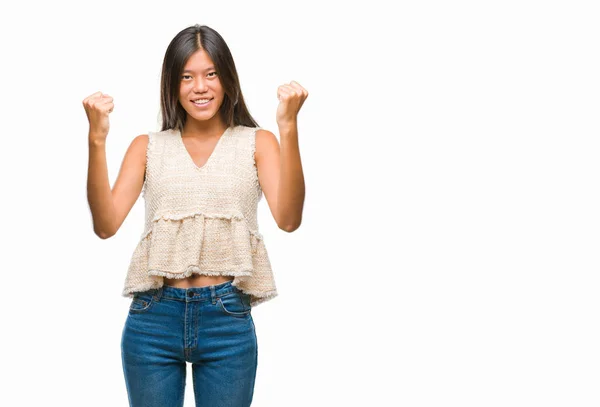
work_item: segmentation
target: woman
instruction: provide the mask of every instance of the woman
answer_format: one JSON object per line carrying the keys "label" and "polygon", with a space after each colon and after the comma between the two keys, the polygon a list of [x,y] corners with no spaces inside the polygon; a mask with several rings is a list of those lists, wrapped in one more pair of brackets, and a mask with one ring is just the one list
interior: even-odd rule
{"label": "woman", "polygon": [[257,364],[258,346],[251,308],[275,297],[277,292],[267,252],[256,219],[257,204],[263,192],[278,227],[288,232],[296,230],[301,222],[305,189],[298,144],[297,115],[308,94],[296,81],[279,86],[277,92],[280,102],[276,112],[282,148],[274,134],[258,127],[245,104],[233,58],[225,41],[216,31],[206,26],[194,25],[179,32],[168,46],[163,63],[161,81],[162,131],[136,136],[128,149],[112,191],[109,185],[105,149],[114,98],[100,92],[87,97],[83,103],[89,122],[90,159],[88,173],[88,198],[96,234],[103,240],[116,234],[141,192],[145,200],[146,218],[145,229],[131,259],[122,295],[132,298],[121,342],[123,368],[130,406],[183,406],[187,362],[192,363],[195,400],[198,406],[249,406],[252,400]]}

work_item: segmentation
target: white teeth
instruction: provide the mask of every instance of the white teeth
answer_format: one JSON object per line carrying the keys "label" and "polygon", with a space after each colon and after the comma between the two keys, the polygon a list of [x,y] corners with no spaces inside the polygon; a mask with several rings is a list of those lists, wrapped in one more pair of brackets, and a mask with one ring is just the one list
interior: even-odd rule
{"label": "white teeth", "polygon": [[204,104],[209,102],[211,100],[207,99],[200,99],[193,101],[194,103],[199,104]]}

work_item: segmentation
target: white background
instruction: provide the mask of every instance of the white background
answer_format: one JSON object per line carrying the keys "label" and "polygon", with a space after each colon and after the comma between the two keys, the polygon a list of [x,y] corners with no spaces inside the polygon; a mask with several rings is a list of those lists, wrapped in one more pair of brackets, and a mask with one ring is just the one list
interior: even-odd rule
{"label": "white background", "polygon": [[[2,406],[128,406],[119,341],[130,302],[120,296],[130,258],[143,228],[143,199],[139,199],[117,235],[105,241],[94,235],[86,195],[87,165],[87,121],[81,100],[99,90],[116,98],[107,148],[110,183],[115,181],[125,150],[135,136],[158,129],[160,67],[167,44],[181,29],[199,22],[215,29],[225,38],[234,56],[248,107],[261,126],[278,134],[275,118],[277,86],[295,79],[311,93],[299,115],[299,138],[306,185],[303,225],[290,235],[278,229],[263,199],[259,205],[259,223],[273,267],[280,296],[253,309],[259,344],[259,361],[253,406],[339,406],[468,407],[596,406],[600,404],[599,252],[600,238],[599,195],[600,15],[593,1],[428,1],[394,2],[280,2],[172,1],[159,3],[108,0],[100,2],[26,2],[0,12],[2,116],[0,159],[2,183],[2,347]],[[185,406],[195,405],[189,364]]]}

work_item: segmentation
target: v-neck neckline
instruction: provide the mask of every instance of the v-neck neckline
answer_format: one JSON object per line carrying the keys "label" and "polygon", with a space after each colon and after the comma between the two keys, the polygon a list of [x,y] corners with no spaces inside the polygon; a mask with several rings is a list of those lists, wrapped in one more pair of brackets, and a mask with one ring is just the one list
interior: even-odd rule
{"label": "v-neck neckline", "polygon": [[177,131],[177,137],[182,148],[185,154],[190,162],[196,170],[201,170],[207,167],[213,157],[217,151],[223,139],[230,131],[231,127],[228,127],[219,138],[212,151],[204,164],[200,167],[195,163],[193,158],[189,152],[183,141],[183,139],[181,131]]}

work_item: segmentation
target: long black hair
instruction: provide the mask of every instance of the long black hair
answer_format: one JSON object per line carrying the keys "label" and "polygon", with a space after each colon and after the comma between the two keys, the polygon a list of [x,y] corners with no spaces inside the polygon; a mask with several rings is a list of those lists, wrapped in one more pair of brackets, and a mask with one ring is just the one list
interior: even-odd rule
{"label": "long black hair", "polygon": [[208,26],[196,24],[180,31],[173,39],[167,48],[163,62],[161,77],[161,101],[162,131],[172,129],[182,131],[188,115],[179,102],[179,88],[183,69],[190,56],[199,49],[203,49],[210,57],[214,63],[217,73],[225,94],[223,101],[218,113],[228,127],[243,125],[251,127],[260,127],[250,114],[245,104],[235,64],[229,48],[224,40],[218,32]]}

